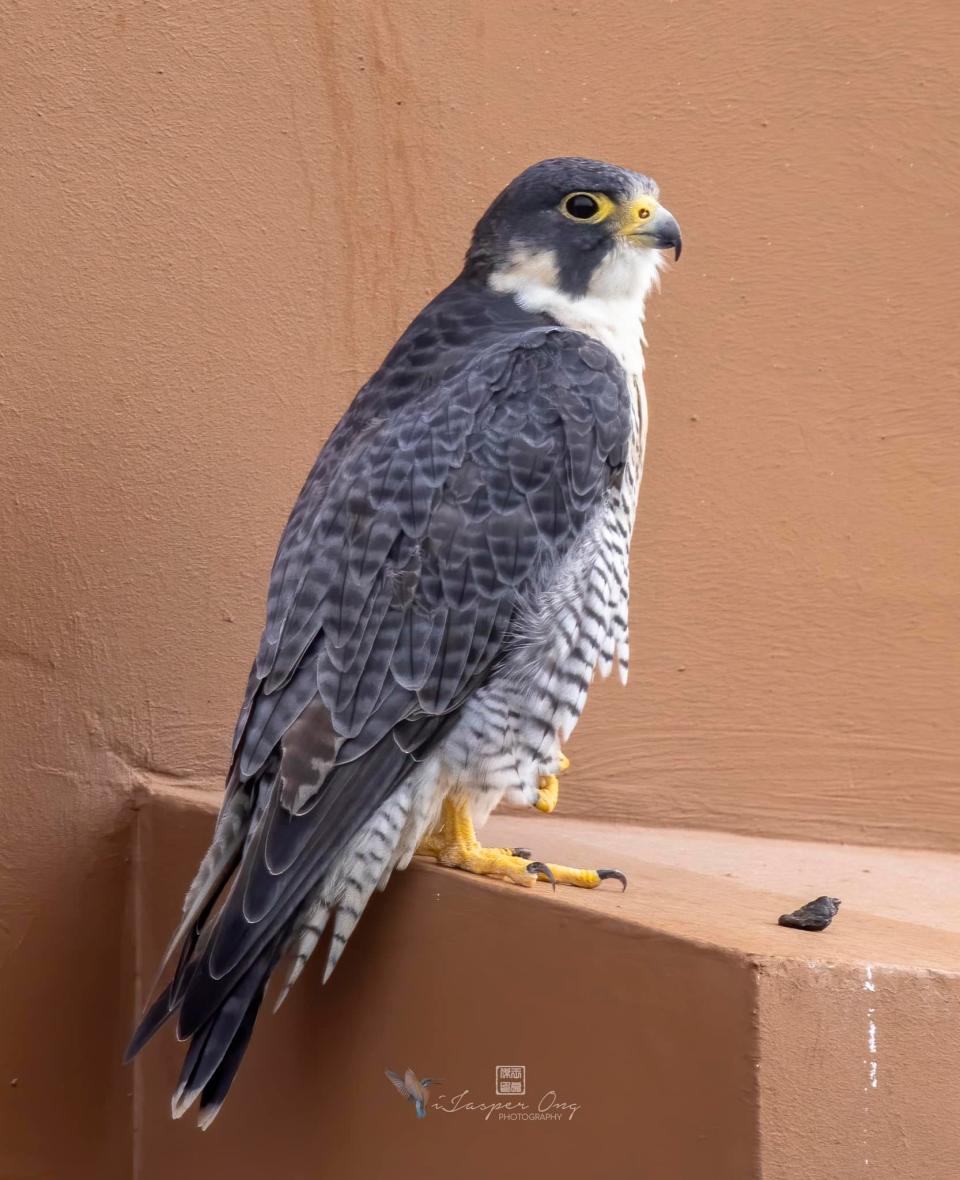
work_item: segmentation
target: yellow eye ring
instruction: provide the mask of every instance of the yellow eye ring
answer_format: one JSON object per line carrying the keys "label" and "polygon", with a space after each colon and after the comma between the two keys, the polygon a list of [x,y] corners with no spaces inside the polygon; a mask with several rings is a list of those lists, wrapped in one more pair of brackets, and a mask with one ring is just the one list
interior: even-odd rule
{"label": "yellow eye ring", "polygon": [[559,211],[570,220],[583,224],[596,224],[605,220],[615,208],[613,201],[603,193],[589,192],[574,192],[565,196],[560,203]]}

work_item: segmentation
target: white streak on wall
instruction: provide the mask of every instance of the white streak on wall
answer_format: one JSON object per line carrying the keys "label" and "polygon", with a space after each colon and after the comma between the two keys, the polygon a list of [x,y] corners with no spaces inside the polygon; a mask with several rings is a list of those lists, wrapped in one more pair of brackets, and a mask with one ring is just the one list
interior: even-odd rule
{"label": "white streak on wall", "polygon": [[[872,1006],[867,1009],[867,1039],[868,1057],[864,1060],[868,1068],[868,1084],[870,1089],[876,1089],[878,1082],[877,1029],[875,1015],[877,1011]],[[874,993],[876,989],[876,984],[873,978],[873,972],[872,965],[868,964],[865,969],[865,980],[863,986],[864,991]]]}
{"label": "white streak on wall", "polygon": [[[876,1010],[871,1005],[867,1010],[867,1044],[868,1056],[863,1060],[867,1068],[867,1083],[863,1088],[868,1097],[871,1089],[876,1091],[878,1083],[878,1072]],[[864,1118],[863,1143],[865,1154],[868,1148],[869,1130],[871,1122],[869,1096],[864,1104]],[[863,991],[870,993],[876,993],[876,982],[874,981],[872,965],[866,964]],[[864,1167],[869,1169],[870,1161],[869,1154],[864,1155]]]}

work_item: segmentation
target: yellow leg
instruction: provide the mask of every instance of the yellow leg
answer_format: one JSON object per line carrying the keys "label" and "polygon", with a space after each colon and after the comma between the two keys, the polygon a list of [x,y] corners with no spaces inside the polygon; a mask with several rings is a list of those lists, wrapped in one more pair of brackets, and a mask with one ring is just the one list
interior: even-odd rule
{"label": "yellow leg", "polygon": [[513,850],[505,848],[483,848],[476,837],[468,805],[448,798],[443,801],[440,820],[435,830],[422,841],[417,851],[421,855],[433,857],[438,863],[482,875],[501,877],[529,887],[536,880],[539,866],[533,861],[535,867],[531,870],[529,860],[516,855]]}
{"label": "yellow leg", "polygon": [[481,875],[498,877],[529,887],[535,879],[593,889],[605,879],[618,879],[626,886],[626,878],[616,870],[582,870],[530,860],[526,849],[484,848],[477,840],[468,804],[448,798],[443,801],[440,820],[434,832],[425,838],[418,849],[418,854],[432,857],[440,864]]}
{"label": "yellow leg", "polygon": [[[449,843],[446,833],[441,824],[433,833],[423,838],[417,849],[417,855],[431,856],[440,861],[442,856],[448,851]],[[493,848],[485,851],[495,852],[508,857],[522,857],[529,860],[529,851],[519,848]]]}
{"label": "yellow leg", "polygon": [[[559,791],[559,782],[558,775],[552,774],[541,777],[539,784],[539,797],[534,806],[543,813],[551,813],[557,806]],[[563,773],[569,768],[570,764],[569,760],[562,752],[559,759],[558,773]]]}

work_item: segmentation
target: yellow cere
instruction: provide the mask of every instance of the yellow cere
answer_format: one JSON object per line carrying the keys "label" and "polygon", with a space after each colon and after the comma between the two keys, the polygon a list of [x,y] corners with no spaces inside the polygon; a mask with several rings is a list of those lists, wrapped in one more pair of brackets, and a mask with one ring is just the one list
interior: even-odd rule
{"label": "yellow cere", "polygon": [[632,234],[643,231],[646,226],[653,220],[659,207],[659,202],[653,197],[648,195],[630,202],[623,207],[621,219],[620,231],[625,234]]}

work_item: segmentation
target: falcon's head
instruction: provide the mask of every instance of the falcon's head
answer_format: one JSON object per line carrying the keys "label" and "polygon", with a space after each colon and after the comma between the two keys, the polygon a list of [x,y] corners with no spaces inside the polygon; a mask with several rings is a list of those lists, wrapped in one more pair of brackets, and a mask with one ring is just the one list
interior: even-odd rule
{"label": "falcon's head", "polygon": [[660,251],[671,249],[679,259],[682,237],[676,219],[659,203],[657,183],[645,175],[606,163],[580,158],[555,158],[530,166],[498,196],[477,225],[467,257],[467,273],[485,278],[494,289],[521,293],[527,284],[550,289],[571,299],[643,296],[660,267]]}

